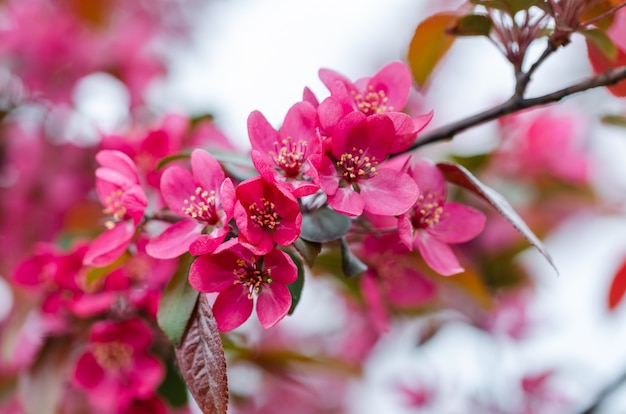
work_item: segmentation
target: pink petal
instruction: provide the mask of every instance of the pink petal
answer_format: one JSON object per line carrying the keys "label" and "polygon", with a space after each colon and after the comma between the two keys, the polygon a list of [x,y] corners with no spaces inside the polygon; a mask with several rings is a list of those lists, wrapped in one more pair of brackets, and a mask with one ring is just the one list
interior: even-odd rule
{"label": "pink petal", "polygon": [[114,228],[107,230],[101,234],[92,242],[84,256],[83,264],[87,266],[101,267],[106,266],[112,263],[122,255],[128,247],[135,232],[135,227],[131,221],[124,221],[116,224]]}
{"label": "pink petal", "polygon": [[431,162],[425,159],[420,159],[412,164],[410,167],[409,174],[413,177],[419,188],[420,194],[427,194],[431,193],[436,195],[445,200],[447,194],[446,183],[445,179],[437,167]]}
{"label": "pink petal", "polygon": [[339,188],[336,193],[332,195],[328,195],[328,205],[338,212],[352,217],[359,216],[363,213],[365,202],[362,195],[353,190],[349,185],[348,187]]}
{"label": "pink petal", "polygon": [[269,123],[262,113],[258,111],[254,111],[248,116],[247,125],[248,133],[252,149],[259,151],[261,155],[264,159],[271,159],[269,154],[274,151],[274,142],[280,142],[280,135]]}
{"label": "pink petal", "polygon": [[133,364],[132,368],[129,372],[127,377],[128,381],[127,387],[131,388],[134,396],[145,397],[152,396],[163,379],[165,372],[164,367],[161,361],[155,357],[144,352],[133,355]]}
{"label": "pink petal", "polygon": [[109,169],[114,170],[125,176],[126,178],[134,183],[139,183],[138,173],[134,162],[123,152],[115,150],[101,150],[96,155],[96,160],[100,166]]}
{"label": "pink petal", "polygon": [[347,113],[339,100],[332,96],[323,100],[319,106],[317,112],[318,110],[319,121],[323,131],[328,135],[333,134],[336,127],[341,119]]}
{"label": "pink petal", "polygon": [[271,252],[264,256],[264,267],[270,271],[271,279],[275,282],[285,284],[293,283],[297,278],[297,268],[290,256],[281,250],[275,249],[271,251]]}
{"label": "pink petal", "polygon": [[322,82],[328,89],[333,96],[337,91],[336,90],[338,84],[346,87],[351,90],[356,89],[353,83],[347,78],[343,75],[335,71],[324,68],[321,68],[318,73],[319,77]]}
{"label": "pink petal", "polygon": [[218,230],[215,234],[207,235],[203,234],[196,237],[194,241],[190,244],[189,248],[189,252],[194,256],[198,256],[206,254],[211,253],[220,245],[228,233],[227,229],[222,228]]}
{"label": "pink petal", "polygon": [[417,306],[433,298],[436,292],[436,286],[430,279],[416,271],[407,268],[399,272],[392,277],[387,279],[389,301],[398,306]]}
{"label": "pink petal", "polygon": [[398,235],[401,242],[411,251],[413,251],[414,242],[415,236],[415,230],[410,220],[409,213],[401,215],[398,219]]}
{"label": "pink petal", "polygon": [[280,133],[281,138],[286,138],[290,137],[295,142],[302,140],[307,142],[306,153],[315,153],[321,150],[319,141],[316,140],[318,123],[316,109],[310,104],[306,102],[298,102],[289,109],[285,117]]}
{"label": "pink petal", "polygon": [[382,215],[397,216],[402,214],[409,210],[414,205],[418,198],[419,194],[419,190],[413,179],[406,174],[390,169],[382,168],[377,171],[377,176],[359,183],[362,197],[364,201],[364,209],[370,213]]}
{"label": "pink petal", "polygon": [[220,202],[226,216],[225,215],[224,225],[233,217],[234,211],[234,206],[236,198],[235,188],[231,179],[229,178],[225,178],[220,187],[220,195],[221,197]]}
{"label": "pink petal", "polygon": [[91,352],[87,352],[80,357],[76,364],[73,379],[75,383],[86,389],[93,389],[99,385],[102,381],[104,379],[105,373],[102,367],[97,362]]}
{"label": "pink petal", "polygon": [[225,174],[220,164],[207,151],[200,149],[195,149],[191,155],[191,167],[195,182],[203,187],[207,191],[215,191],[220,188],[225,178]]}
{"label": "pink petal", "polygon": [[217,323],[218,331],[223,332],[230,331],[238,327],[246,321],[251,315],[253,307],[253,300],[248,297],[249,291],[242,285],[233,285],[219,294],[213,306],[212,310]]}
{"label": "pink petal", "polygon": [[387,310],[379,287],[374,275],[370,272],[366,272],[362,277],[360,283],[361,289],[371,318],[374,325],[378,332],[385,332],[389,331],[390,318]]}
{"label": "pink petal", "polygon": [[433,227],[427,230],[430,234],[446,243],[461,243],[466,242],[476,237],[483,229],[486,221],[486,217],[483,213],[468,206],[456,203],[446,203],[443,208],[443,212],[440,221]]}
{"label": "pink petal", "polygon": [[404,107],[407,101],[412,85],[412,76],[410,70],[404,63],[398,62],[392,62],[384,67],[379,71],[370,79],[369,84],[375,92],[384,91],[388,100],[387,105],[391,107],[388,111],[401,111]]}
{"label": "pink petal", "polygon": [[220,292],[228,288],[232,287],[236,277],[232,272],[237,266],[237,262],[240,258],[237,254],[230,250],[226,250],[207,255],[200,256],[191,265],[189,271],[189,281],[192,287],[201,292]]}
{"label": "pink petal", "polygon": [[120,201],[126,209],[126,213],[133,221],[137,225],[143,217],[147,204],[147,197],[142,187],[138,185],[135,185],[123,193]]}
{"label": "pink petal", "polygon": [[270,284],[265,284],[257,300],[256,310],[259,320],[264,328],[268,329],[274,326],[282,319],[286,316],[291,306],[292,298],[289,290],[286,285],[279,283],[272,283]]}
{"label": "pink petal", "polygon": [[460,265],[452,249],[445,243],[431,236],[426,231],[418,231],[418,237],[414,240],[424,260],[430,267],[441,275],[448,276],[455,274],[460,273],[464,270]]}
{"label": "pink petal", "polygon": [[177,257],[187,252],[192,242],[201,235],[204,226],[194,220],[183,220],[172,225],[159,235],[151,240],[146,246],[146,252],[152,257],[160,259],[169,259]]}
{"label": "pink petal", "polygon": [[184,200],[195,194],[197,186],[195,180],[190,171],[178,166],[172,166],[165,170],[161,178],[160,189],[163,197],[166,203],[173,213],[185,217],[189,218],[183,211],[186,206]]}

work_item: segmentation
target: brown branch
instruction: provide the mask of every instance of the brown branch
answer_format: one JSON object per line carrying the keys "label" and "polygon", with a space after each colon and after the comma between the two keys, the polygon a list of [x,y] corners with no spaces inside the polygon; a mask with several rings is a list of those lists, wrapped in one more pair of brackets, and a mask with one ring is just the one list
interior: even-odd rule
{"label": "brown branch", "polygon": [[403,153],[409,152],[425,145],[445,140],[452,139],[455,135],[468,129],[503,116],[533,107],[547,104],[559,101],[568,96],[594,88],[613,85],[622,80],[626,79],[626,66],[615,68],[598,75],[590,77],[580,82],[546,95],[533,98],[527,98],[519,97],[515,95],[510,99],[499,105],[477,114],[440,128],[424,135]]}

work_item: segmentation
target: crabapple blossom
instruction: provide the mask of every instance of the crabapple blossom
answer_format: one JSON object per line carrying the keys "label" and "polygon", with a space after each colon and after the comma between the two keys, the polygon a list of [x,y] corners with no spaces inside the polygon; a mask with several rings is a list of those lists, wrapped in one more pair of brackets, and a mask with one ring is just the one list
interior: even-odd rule
{"label": "crabapple blossom", "polygon": [[318,171],[318,181],[320,188],[328,195],[328,205],[339,212],[351,216],[359,216],[365,211],[373,214],[394,216],[402,214],[412,207],[418,198],[419,190],[412,178],[406,173],[385,167],[384,161],[389,156],[395,135],[393,125],[389,118],[384,115],[375,114],[368,117],[359,111],[346,115],[339,123],[331,140],[330,153],[323,156],[312,156],[311,161]]}
{"label": "crabapple blossom", "polygon": [[293,283],[297,279],[298,273],[296,266],[288,255],[280,250],[274,249],[263,255],[258,255],[250,250],[235,238],[228,241],[218,247],[213,253],[200,256],[192,264],[189,271],[189,281],[192,287],[201,292],[220,292],[213,306],[213,311],[218,329],[222,332],[233,330],[245,322],[252,313],[254,297],[256,297],[256,310],[259,320],[264,328],[271,328],[286,316],[291,306],[292,300],[287,284]]}
{"label": "crabapple blossom", "polygon": [[262,255],[270,252],[276,244],[284,246],[293,243],[300,235],[302,219],[302,215],[296,198],[290,193],[273,183],[267,181],[261,177],[254,177],[240,183],[236,189],[236,200],[234,210],[234,216],[239,232],[239,241],[257,254]]}
{"label": "crabapple blossom", "polygon": [[[398,153],[408,148],[415,139],[417,135],[430,121],[432,117],[432,112],[421,116],[413,117],[401,112],[407,102],[412,85],[412,78],[409,68],[403,62],[393,62],[380,69],[373,77],[365,77],[353,82],[337,72],[327,69],[320,69],[319,74],[320,78],[332,95],[322,101],[318,108],[322,128],[327,135],[332,135],[337,125],[342,118],[353,111],[358,111],[368,116],[376,114],[384,114],[393,122],[395,137],[390,148],[390,153]],[[313,98],[310,91],[305,90],[305,99],[309,100]]]}
{"label": "crabapple blossom", "polygon": [[234,187],[231,180],[226,177],[219,163],[207,152],[197,148],[191,155],[191,172],[179,166],[172,166],[165,171],[161,179],[161,193],[171,211],[183,219],[171,225],[163,232],[148,243],[146,250],[153,257],[163,259],[178,257],[189,250],[193,255],[204,254],[214,250],[224,239],[228,231],[227,223],[231,219],[233,212]]}
{"label": "crabapple blossom", "polygon": [[274,182],[287,188],[294,196],[299,197],[313,194],[318,190],[318,186],[311,181],[311,176],[317,173],[307,160],[312,155],[321,153],[322,149],[321,138],[318,131],[318,123],[316,109],[309,102],[299,102],[292,106],[287,113],[280,131],[274,130],[262,114],[258,111],[252,112],[248,118],[248,132],[252,148],[251,156],[255,167],[263,178],[270,182]]}
{"label": "crabapple blossom", "polygon": [[96,189],[99,198],[104,207],[103,212],[111,217],[106,223],[107,230],[94,240],[85,255],[84,261],[85,265],[101,267],[113,263],[128,247],[135,232],[136,227],[142,218],[147,205],[147,196],[140,184],[137,168],[131,159],[125,154],[119,151],[111,150],[103,150],[96,154],[96,159],[101,166],[96,171]]}
{"label": "crabapple blossom", "polygon": [[153,339],[153,331],[142,319],[134,318],[118,322],[110,320],[104,320],[94,323],[90,330],[89,339],[86,350],[80,355],[73,370],[72,381],[75,386],[85,391],[88,399],[95,406],[113,412],[123,411],[136,399],[145,399],[151,397],[162,380],[165,372],[161,361],[149,352]]}
{"label": "crabapple blossom", "polygon": [[417,249],[427,264],[434,270],[443,275],[447,276],[464,271],[449,245],[466,242],[477,236],[483,229],[485,222],[485,215],[471,207],[456,203],[446,201],[447,195],[446,181],[438,168],[429,161],[424,159],[415,162],[409,166],[409,174],[416,182],[420,190],[420,194],[414,207],[399,217],[398,224],[399,237],[406,247],[411,250]]}

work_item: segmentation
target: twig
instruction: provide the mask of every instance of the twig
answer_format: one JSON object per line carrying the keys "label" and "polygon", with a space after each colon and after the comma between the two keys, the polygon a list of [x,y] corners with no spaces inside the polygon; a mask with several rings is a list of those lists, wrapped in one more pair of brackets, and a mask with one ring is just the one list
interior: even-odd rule
{"label": "twig", "polygon": [[598,87],[613,85],[622,80],[626,79],[626,66],[611,69],[601,74],[590,77],[580,82],[546,95],[533,98],[525,98],[515,95],[503,103],[499,105],[477,114],[450,124],[426,134],[419,138],[417,142],[407,149],[405,152],[411,151],[428,144],[453,138],[457,134],[470,128],[498,118],[505,115],[517,112],[521,110],[529,108],[559,101],[567,96]]}

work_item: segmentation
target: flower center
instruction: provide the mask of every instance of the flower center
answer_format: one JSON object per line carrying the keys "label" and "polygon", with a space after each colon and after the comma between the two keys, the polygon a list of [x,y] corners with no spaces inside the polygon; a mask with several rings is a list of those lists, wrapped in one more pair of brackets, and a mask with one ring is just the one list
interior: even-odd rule
{"label": "flower center", "polygon": [[358,108],[362,112],[367,115],[370,115],[378,113],[382,113],[394,110],[393,106],[387,106],[388,98],[387,98],[384,90],[374,91],[374,87],[370,85],[367,89],[360,93],[353,91],[352,94]]}
{"label": "flower center", "polygon": [[118,342],[107,342],[105,343],[94,343],[92,352],[98,364],[107,370],[112,371],[118,371],[129,366],[133,350],[129,345]]}
{"label": "flower center", "polygon": [[126,214],[127,210],[122,204],[121,200],[124,193],[122,189],[118,189],[111,192],[109,196],[108,195],[104,201],[104,206],[103,213],[107,215],[111,215],[115,221],[119,221],[123,219]]}
{"label": "flower center", "polygon": [[413,215],[411,219],[414,228],[431,228],[438,224],[443,215],[443,207],[444,201],[439,197],[429,192],[427,195],[421,194],[419,195],[416,206],[413,211]]}
{"label": "flower center", "polygon": [[261,202],[264,204],[259,208],[256,202],[253,202],[249,207],[249,218],[258,225],[263,228],[267,229],[271,231],[275,229],[276,225],[280,222],[280,217],[275,210],[275,204],[269,201],[262,197]]}
{"label": "flower center", "polygon": [[184,205],[181,209],[184,213],[197,220],[206,222],[211,225],[214,225],[218,223],[219,219],[216,208],[215,199],[216,201],[215,191],[211,190],[210,192],[204,189],[200,186],[195,188],[195,193],[183,201]]}
{"label": "flower center", "polygon": [[376,167],[378,164],[375,157],[371,157],[364,155],[364,151],[361,149],[357,150],[354,146],[352,149],[352,153],[346,153],[342,154],[340,160],[336,162],[339,171],[348,183],[352,183],[364,178],[370,178],[377,175]]}
{"label": "flower center", "polygon": [[248,298],[252,299],[254,295],[258,295],[261,291],[264,284],[269,284],[273,282],[270,275],[272,270],[263,268],[262,262],[258,261],[256,257],[253,257],[249,263],[242,259],[237,260],[237,268],[233,270],[233,274],[238,278],[234,282],[234,284],[240,284],[246,287],[249,291]]}
{"label": "flower center", "polygon": [[283,172],[286,177],[291,178],[296,178],[300,173],[301,168],[306,156],[306,152],[307,142],[302,140],[298,141],[294,143],[290,136],[279,143],[278,141],[274,142],[274,147],[275,151],[269,152],[276,164]]}

